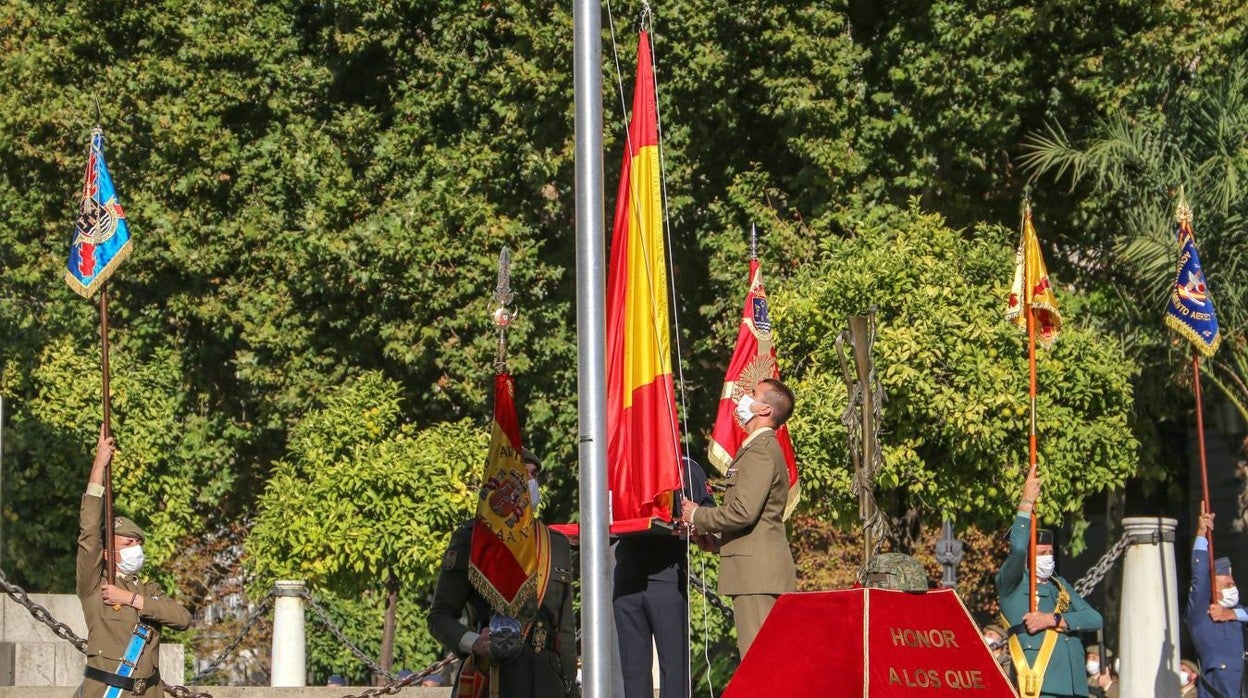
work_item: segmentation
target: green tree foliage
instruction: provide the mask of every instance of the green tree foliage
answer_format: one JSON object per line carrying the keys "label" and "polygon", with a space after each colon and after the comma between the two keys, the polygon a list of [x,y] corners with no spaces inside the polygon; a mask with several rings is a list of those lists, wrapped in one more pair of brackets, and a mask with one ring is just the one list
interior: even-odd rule
{"label": "green tree foliage", "polygon": [[[788,290],[775,294],[775,326],[787,329],[779,339],[788,349],[782,371],[791,376],[802,403],[791,422],[796,447],[802,455],[805,505],[847,522],[857,521],[857,500],[851,497],[845,430],[838,420],[847,399],[834,344],[849,317],[878,305],[877,371],[887,396],[881,435],[885,465],[877,483],[886,507],[896,521],[911,521],[916,511],[991,528],[1009,517],[1027,468],[1028,380],[1025,340],[1004,318],[1015,236],[1001,227],[981,227],[969,240],[947,226],[940,217],[912,209],[899,212],[880,211],[862,218],[852,239],[825,238],[826,262],[805,268]],[[1080,294],[1060,293],[1066,325],[1056,344],[1039,355],[1037,417],[1044,495],[1041,517],[1051,521],[1080,514],[1086,496],[1121,485],[1134,472],[1138,445],[1131,431],[1131,377],[1136,369],[1115,342],[1082,325]],[[917,541],[919,531],[893,531],[905,548]]]}
{"label": "green tree foliage", "polygon": [[[441,556],[455,527],[475,512],[477,487],[488,446],[488,431],[465,420],[419,429],[405,418],[400,384],[369,371],[330,393],[323,407],[311,412],[292,429],[288,456],[278,463],[257,505],[254,525],[247,537],[245,563],[252,573],[255,591],[267,590],[277,579],[303,579],[318,596],[323,590],[336,599],[364,598],[338,610],[357,627],[369,613],[378,611],[376,600],[395,579],[404,596],[423,602],[435,584]],[[397,646],[416,653],[413,636],[426,636],[423,603],[401,617]],[[433,646],[420,643],[413,663],[434,658]],[[325,662],[339,658],[326,647]]]}
{"label": "green tree foliage", "polygon": [[[218,418],[194,403],[194,396],[181,391],[179,355],[163,350],[146,362],[136,363],[123,355],[115,365],[113,396],[119,449],[112,464],[116,511],[134,517],[149,534],[145,549],[153,570],[175,553],[179,539],[191,532],[204,532],[195,512],[228,494],[233,486],[230,469],[218,467],[232,457],[232,445]],[[47,347],[27,378],[37,398],[14,413],[11,425],[17,444],[7,444],[15,456],[6,459],[6,521],[6,533],[22,542],[9,550],[6,564],[20,570],[37,570],[53,589],[68,591],[74,587],[73,547],[77,525],[77,503],[83,493],[100,422],[98,398],[101,388],[98,347],[79,348],[65,338]],[[67,551],[61,555],[47,555],[49,549]]]}

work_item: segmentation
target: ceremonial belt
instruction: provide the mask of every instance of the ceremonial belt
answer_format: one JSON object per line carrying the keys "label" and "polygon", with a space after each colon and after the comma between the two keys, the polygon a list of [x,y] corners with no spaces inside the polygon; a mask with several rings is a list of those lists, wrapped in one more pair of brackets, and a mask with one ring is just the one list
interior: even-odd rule
{"label": "ceremonial belt", "polygon": [[[83,675],[109,685],[103,698],[119,698],[123,689],[139,695],[143,694],[149,686],[159,681],[159,672],[155,671],[150,677],[131,678],[137,662],[146,646],[154,634],[154,629],[146,624],[137,623],[115,675],[89,666]],[[107,680],[97,675],[92,675],[93,671],[106,676]]]}
{"label": "ceremonial belt", "polygon": [[88,665],[84,671],[84,677],[126,691],[141,694],[149,687],[153,686],[161,680],[158,669],[150,676],[145,678],[125,677]]}
{"label": "ceremonial belt", "polygon": [[[1059,633],[1053,628],[1047,628],[1034,664],[1029,665],[1024,651],[1018,638],[1019,632],[1025,632],[1025,625],[1020,624],[1009,628],[1009,651],[1017,673],[1019,693],[1022,698],[1038,698],[1041,692],[1046,671],[1056,645]],[[1055,608],[1055,613],[1063,613],[1070,607],[1070,595],[1063,585],[1054,580],[1059,590],[1057,602]]]}

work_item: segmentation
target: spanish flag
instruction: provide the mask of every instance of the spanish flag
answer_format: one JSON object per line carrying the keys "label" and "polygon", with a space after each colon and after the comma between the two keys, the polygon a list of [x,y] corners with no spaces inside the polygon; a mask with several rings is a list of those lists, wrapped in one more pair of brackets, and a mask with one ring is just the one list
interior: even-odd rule
{"label": "spanish flag", "polygon": [[546,589],[550,568],[550,538],[546,526],[536,520],[528,492],[525,468],[521,458],[521,441],[514,400],[514,383],[511,375],[500,373],[495,376],[494,424],[484,479],[480,490],[470,552],[469,580],[496,613],[527,622],[536,614]]}
{"label": "spanish flag", "polygon": [[1041,251],[1029,207],[1024,216],[1023,231],[1016,254],[1016,266],[1014,279],[1008,301],[1006,318],[1026,333],[1027,327],[1026,309],[1034,310],[1036,338],[1046,349],[1055,340],[1061,329],[1061,318]]}
{"label": "spanish flag", "polygon": [[607,328],[608,474],[614,531],[648,528],[651,518],[672,520],[672,492],[680,488],[681,456],[670,352],[667,261],[663,231],[657,108],[648,34],[640,33],[634,98],[615,210],[607,293]]}
{"label": "spanish flag", "polygon": [[[727,470],[745,438],[745,430],[736,415],[735,408],[742,395],[752,391],[758,381],[768,378],[779,379],[777,357],[760,262],[755,256],[749,260],[749,275],[750,283],[743,310],[735,349],[728,366],[721,394],[717,417],[708,450],[708,459],[722,475]],[[786,518],[800,501],[800,485],[795,455],[786,424],[776,431],[776,437],[787,464],[790,487],[786,507]]]}

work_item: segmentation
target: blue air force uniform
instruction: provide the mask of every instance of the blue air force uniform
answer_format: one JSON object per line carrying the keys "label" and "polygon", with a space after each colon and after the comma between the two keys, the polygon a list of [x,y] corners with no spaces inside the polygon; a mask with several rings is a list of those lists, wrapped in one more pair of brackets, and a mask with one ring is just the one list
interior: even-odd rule
{"label": "blue air force uniform", "polygon": [[[1240,698],[1241,692],[1245,643],[1244,635],[1248,613],[1240,606],[1234,607],[1237,619],[1232,621],[1215,621],[1209,616],[1212,582],[1209,575],[1209,561],[1208,540],[1203,536],[1197,536],[1191,556],[1192,575],[1187,612],[1187,621],[1193,642],[1200,660],[1202,677],[1198,682],[1198,695],[1202,698]],[[1216,562],[1222,566],[1216,573],[1230,575],[1229,561],[1223,558]]]}

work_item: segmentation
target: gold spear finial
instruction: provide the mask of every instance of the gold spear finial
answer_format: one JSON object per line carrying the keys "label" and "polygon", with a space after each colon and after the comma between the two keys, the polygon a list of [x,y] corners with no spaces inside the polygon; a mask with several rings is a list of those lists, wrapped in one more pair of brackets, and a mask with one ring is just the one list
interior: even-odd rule
{"label": "gold spear finial", "polygon": [[1190,225],[1192,220],[1192,210],[1186,199],[1184,186],[1180,184],[1178,198],[1175,211],[1175,222],[1179,224],[1186,223]]}

